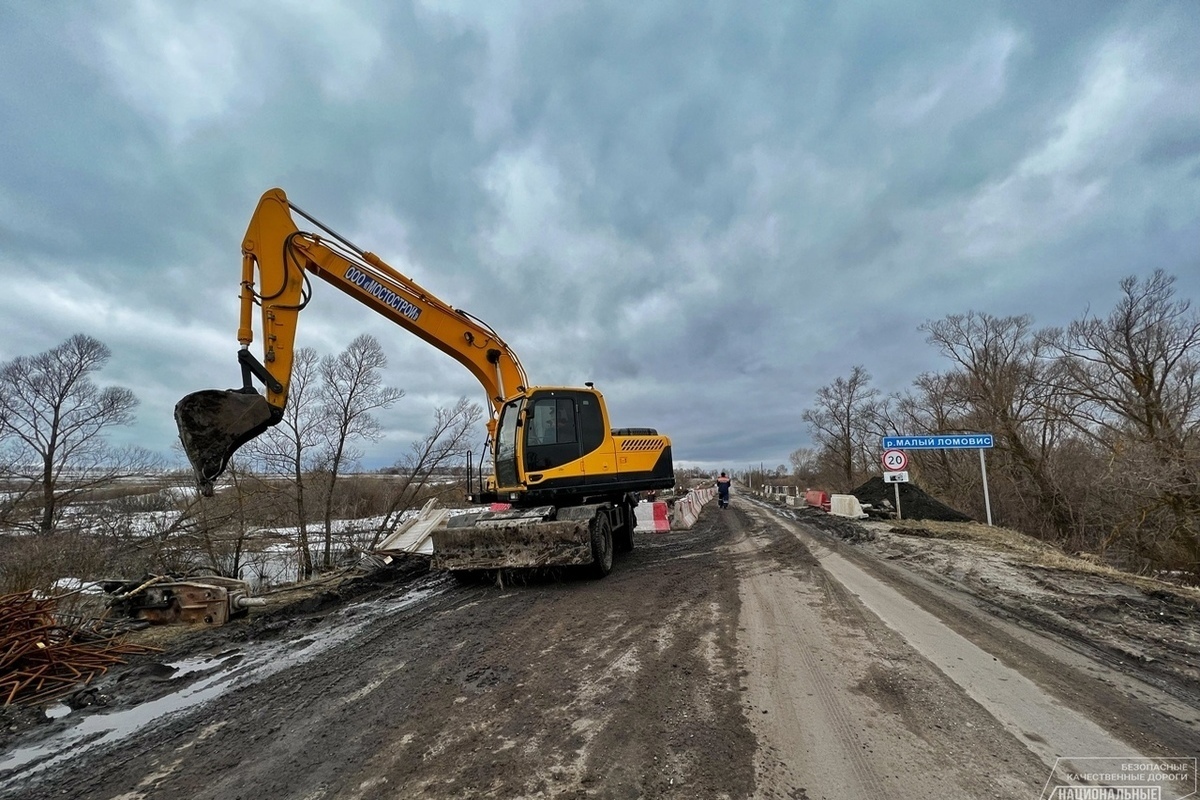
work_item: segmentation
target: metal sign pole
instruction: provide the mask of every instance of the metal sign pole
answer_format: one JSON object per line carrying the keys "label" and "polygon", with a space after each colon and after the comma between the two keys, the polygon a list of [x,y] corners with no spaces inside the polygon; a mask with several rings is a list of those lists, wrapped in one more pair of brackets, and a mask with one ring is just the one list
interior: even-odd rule
{"label": "metal sign pole", "polygon": [[989,527],[992,526],[992,518],[990,506],[990,500],[986,470],[985,455],[985,450],[981,447],[979,450],[981,469],[981,473],[983,485],[987,523]]}
{"label": "metal sign pole", "polygon": [[902,520],[902,515],[900,506],[900,502],[899,483],[894,483],[896,506],[897,520]]}

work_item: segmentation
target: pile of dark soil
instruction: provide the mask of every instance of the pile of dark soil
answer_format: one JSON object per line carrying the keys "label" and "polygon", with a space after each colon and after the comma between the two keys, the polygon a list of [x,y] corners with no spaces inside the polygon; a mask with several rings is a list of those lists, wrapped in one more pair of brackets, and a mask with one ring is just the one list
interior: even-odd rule
{"label": "pile of dark soil", "polygon": [[972,521],[970,517],[944,504],[922,490],[913,483],[889,484],[885,483],[882,477],[873,477],[851,492],[862,504],[869,504],[877,510],[886,503],[888,508],[895,506],[895,487],[899,485],[900,511],[903,519],[913,519],[955,522],[965,522]]}

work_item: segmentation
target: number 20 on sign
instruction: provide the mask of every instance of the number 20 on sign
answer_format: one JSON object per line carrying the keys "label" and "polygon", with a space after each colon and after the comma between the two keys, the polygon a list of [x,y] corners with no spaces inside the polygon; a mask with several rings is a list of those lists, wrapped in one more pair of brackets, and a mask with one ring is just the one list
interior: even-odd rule
{"label": "number 20 on sign", "polygon": [[904,451],[893,449],[885,451],[882,455],[882,464],[885,471],[902,471],[906,469],[908,465],[908,456]]}

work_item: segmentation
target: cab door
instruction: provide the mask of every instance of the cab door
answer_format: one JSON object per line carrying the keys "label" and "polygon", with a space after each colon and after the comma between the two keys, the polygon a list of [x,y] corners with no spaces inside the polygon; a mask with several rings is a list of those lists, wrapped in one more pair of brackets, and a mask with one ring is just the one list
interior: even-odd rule
{"label": "cab door", "polygon": [[575,398],[571,392],[538,392],[527,402],[525,420],[525,461],[524,466],[526,474],[547,472],[579,460],[582,453],[582,444]]}
{"label": "cab door", "polygon": [[602,401],[598,394],[583,392],[578,399],[579,418],[584,449],[582,469],[585,474],[599,481],[615,476],[618,472],[616,458]]}

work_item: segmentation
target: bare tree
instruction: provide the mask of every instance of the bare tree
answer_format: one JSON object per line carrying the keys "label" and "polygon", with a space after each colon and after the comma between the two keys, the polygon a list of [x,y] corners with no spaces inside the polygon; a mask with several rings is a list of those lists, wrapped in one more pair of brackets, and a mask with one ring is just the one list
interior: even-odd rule
{"label": "bare tree", "polygon": [[920,328],[928,333],[928,340],[953,362],[955,368],[945,375],[941,387],[947,392],[949,402],[966,407],[963,424],[988,430],[996,435],[996,452],[1004,458],[996,472],[1013,482],[1012,502],[1028,504],[1026,520],[1047,538],[1060,539],[1073,533],[1078,525],[1069,502],[1056,483],[1050,466],[1052,450],[1066,429],[1065,410],[1066,400],[1047,377],[1050,367],[1041,338],[1033,333],[1031,316],[996,317],[985,313],[969,312],[926,323]]}
{"label": "bare tree", "polygon": [[819,464],[817,452],[813,448],[803,447],[789,453],[789,461],[792,466],[792,474],[803,482],[810,482],[816,475]]}
{"label": "bare tree", "polygon": [[839,377],[831,384],[818,389],[814,408],[805,410],[802,415],[821,450],[822,459],[832,464],[840,488],[848,490],[871,469],[881,432],[880,421],[884,415],[884,404],[880,399],[880,390],[870,386],[871,376],[862,366],[855,366],[848,378]]}
{"label": "bare tree", "polygon": [[404,396],[403,390],[383,385],[380,372],[386,365],[386,357],[379,342],[368,333],[357,337],[336,357],[325,357],[319,365],[321,414],[325,422],[325,452],[322,461],[326,478],[324,510],[324,541],[323,568],[332,568],[332,522],[335,485],[341,472],[361,456],[354,446],[355,441],[376,441],[379,437],[379,423],[371,412],[388,408]]}
{"label": "bare tree", "polygon": [[458,467],[471,456],[471,443],[483,414],[482,407],[461,397],[453,408],[438,407],[435,411],[435,422],[425,438],[412,444],[408,453],[394,465],[402,478],[392,491],[387,509],[371,543],[372,548],[395,530],[403,514],[423,499],[425,490],[434,476],[448,471],[452,467]]}
{"label": "bare tree", "polygon": [[1088,315],[1072,323],[1065,331],[1051,331],[1047,339],[1062,358],[1061,382],[1075,397],[1086,402],[1088,407],[1079,411],[1087,420],[1091,431],[1102,430],[1111,437],[1120,437],[1131,431],[1140,439],[1169,451],[1176,450],[1200,423],[1200,315],[1191,309],[1190,301],[1174,301],[1174,278],[1159,270],[1141,282],[1133,275],[1121,281],[1123,297],[1106,319]]}
{"label": "bare tree", "polygon": [[301,575],[305,580],[313,575],[313,565],[306,508],[306,481],[309,474],[316,466],[321,447],[327,440],[324,434],[329,422],[322,412],[320,390],[319,357],[313,348],[303,347],[295,350],[287,403],[281,421],[251,443],[251,452],[261,460],[271,472],[287,475],[290,496],[298,532],[297,544]]}
{"label": "bare tree", "polygon": [[1121,282],[1122,298],[1106,319],[1088,315],[1062,330],[1049,331],[1045,337],[1056,357],[1057,380],[1072,399],[1072,418],[1080,432],[1109,454],[1109,470],[1099,473],[1114,500],[1103,507],[1111,531],[1107,544],[1116,544],[1144,566],[1181,569],[1200,575],[1200,318],[1189,301],[1175,299],[1175,279],[1159,269],[1142,281],[1131,275]]}
{"label": "bare tree", "polygon": [[99,388],[91,376],[103,368],[112,355],[108,347],[92,337],[77,333],[53,349],[34,356],[22,356],[0,366],[0,439],[5,440],[10,481],[40,497],[35,521],[13,519],[43,533],[52,532],[63,510],[72,499],[123,476],[147,470],[155,461],[149,452],[140,448],[114,449],[104,437],[110,429],[130,423],[137,401],[131,390],[120,387]]}

